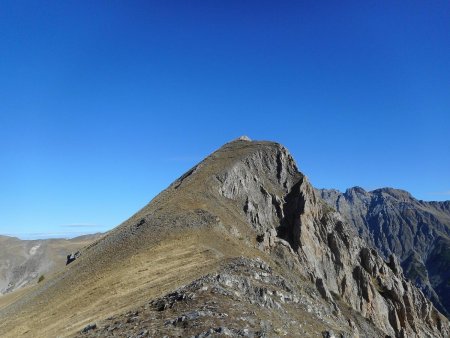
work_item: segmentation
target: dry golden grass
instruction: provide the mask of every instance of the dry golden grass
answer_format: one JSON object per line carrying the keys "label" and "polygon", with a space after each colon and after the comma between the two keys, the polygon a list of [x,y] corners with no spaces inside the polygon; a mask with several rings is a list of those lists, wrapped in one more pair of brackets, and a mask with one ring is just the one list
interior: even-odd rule
{"label": "dry golden grass", "polygon": [[0,296],[0,310],[13,303],[21,297],[26,293],[29,292],[31,287],[24,287],[14,292],[10,293]]}
{"label": "dry golden grass", "polygon": [[[61,285],[51,286],[51,298],[44,292],[36,296],[28,302],[27,306],[21,307],[16,311],[6,315],[0,323],[0,337],[47,337],[66,336],[76,333],[89,323],[123,312],[163,294],[215,269],[224,259],[243,253],[232,239],[225,240],[223,232],[210,231],[206,232],[190,230],[173,237],[172,236],[147,249],[122,261],[111,264],[72,285]],[[14,293],[2,302],[3,307],[15,301],[25,294],[31,294],[34,289]]]}

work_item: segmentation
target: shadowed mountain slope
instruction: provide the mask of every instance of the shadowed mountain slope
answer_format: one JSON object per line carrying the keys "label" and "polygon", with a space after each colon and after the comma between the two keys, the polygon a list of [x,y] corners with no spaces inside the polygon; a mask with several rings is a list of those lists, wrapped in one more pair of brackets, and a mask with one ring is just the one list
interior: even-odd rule
{"label": "shadowed mountain slope", "polygon": [[359,235],[366,240],[369,245],[377,249],[382,257],[387,258],[391,253],[398,256],[406,276],[427,295],[441,312],[450,315],[450,201],[438,202],[428,202],[416,200],[407,191],[389,188],[383,188],[368,192],[361,188],[357,187],[346,190],[345,194],[335,190],[319,190],[321,197],[340,212]]}
{"label": "shadowed mountain slope", "polygon": [[82,250],[81,257],[56,276],[23,295],[16,301],[0,310],[0,336],[121,336],[156,337],[165,336],[274,336],[317,337],[323,334],[331,337],[336,332],[348,337],[382,337],[386,335],[402,337],[447,337],[449,332],[449,321],[437,311],[418,289],[405,280],[400,266],[393,255],[387,263],[373,250],[369,249],[335,211],[322,201],[304,175],[299,172],[293,159],[286,149],[280,144],[239,139],[225,145],[189,171],[128,220],[91,245]]}

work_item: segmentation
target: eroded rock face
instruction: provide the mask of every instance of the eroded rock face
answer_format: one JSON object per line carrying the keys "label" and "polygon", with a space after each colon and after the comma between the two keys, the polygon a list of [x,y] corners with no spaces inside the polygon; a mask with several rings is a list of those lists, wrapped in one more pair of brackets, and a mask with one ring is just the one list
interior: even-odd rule
{"label": "eroded rock face", "polygon": [[219,193],[223,196],[230,199],[236,200],[243,204],[243,208],[248,220],[259,234],[261,234],[274,228],[274,224],[276,224],[284,217],[283,210],[283,202],[281,198],[290,190],[300,174],[298,172],[294,160],[284,147],[278,146],[253,152],[247,157],[237,162],[229,169],[216,176],[220,184]]}
{"label": "eroded rock face", "polygon": [[318,191],[322,198],[345,217],[351,227],[387,260],[392,253],[398,257],[407,278],[423,291],[439,310],[450,317],[450,286],[447,282],[450,278],[450,201],[440,202],[427,202],[416,200],[406,191],[389,188],[383,188],[368,192],[359,187],[353,187],[344,193],[334,190],[327,190],[323,189]]}
{"label": "eroded rock face", "polygon": [[326,205],[304,175],[298,172],[295,163],[284,147],[256,147],[253,153],[235,164],[231,170],[223,173],[217,177],[220,183],[220,194],[239,203],[243,212],[256,231],[260,242],[259,247],[270,252],[277,246],[274,234],[288,243],[302,267],[298,272],[309,278],[327,301],[333,302],[330,295],[334,294],[370,320],[388,335],[402,337],[446,337],[449,333],[447,319],[440,314],[419,290],[404,278],[400,265],[393,255],[387,263],[373,250],[369,249],[363,240],[359,239],[353,228],[348,225],[341,215]]}

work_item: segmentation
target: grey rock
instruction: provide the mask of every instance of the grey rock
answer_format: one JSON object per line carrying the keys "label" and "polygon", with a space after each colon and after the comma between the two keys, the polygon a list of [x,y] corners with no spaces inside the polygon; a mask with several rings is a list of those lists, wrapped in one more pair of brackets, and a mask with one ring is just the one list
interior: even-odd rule
{"label": "grey rock", "polygon": [[82,329],[81,333],[86,333],[92,330],[94,330],[98,327],[97,326],[94,322],[94,324],[89,324]]}
{"label": "grey rock", "polygon": [[219,327],[216,331],[217,333],[227,336],[233,336],[233,334],[231,330],[226,327]]}
{"label": "grey rock", "polygon": [[323,332],[323,337],[326,338],[336,338],[336,336],[333,331],[329,330],[331,331],[327,331]]}
{"label": "grey rock", "polygon": [[80,257],[81,254],[80,251],[77,251],[77,252],[69,254],[70,255],[67,255],[66,265],[70,264],[71,263],[76,260],[76,259]]}

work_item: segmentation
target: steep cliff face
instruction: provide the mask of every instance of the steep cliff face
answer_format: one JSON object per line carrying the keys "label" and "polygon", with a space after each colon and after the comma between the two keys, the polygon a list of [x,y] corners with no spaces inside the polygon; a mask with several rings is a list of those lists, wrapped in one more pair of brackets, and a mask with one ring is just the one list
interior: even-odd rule
{"label": "steep cliff face", "polygon": [[231,199],[240,204],[249,221],[258,234],[262,249],[277,254],[277,246],[289,244],[289,248],[284,254],[286,260],[299,268],[298,273],[303,274],[313,282],[324,298],[335,306],[338,312],[337,299],[342,300],[371,321],[389,335],[402,337],[427,336],[446,336],[448,332],[448,322],[433,306],[420,291],[404,278],[402,270],[395,256],[390,256],[387,262],[374,250],[369,249],[340,215],[325,204],[303,174],[299,173],[292,158],[283,146],[255,147],[255,152],[235,164],[230,170],[217,177],[221,183],[220,192],[224,197]]}
{"label": "steep cliff face", "polygon": [[406,276],[410,280],[424,292],[440,311],[449,316],[450,310],[450,201],[442,202],[427,202],[416,200],[406,191],[389,188],[378,189],[370,192],[356,186],[343,193],[334,190],[319,190],[321,197],[344,216],[354,230],[385,258],[392,254],[398,256]]}

